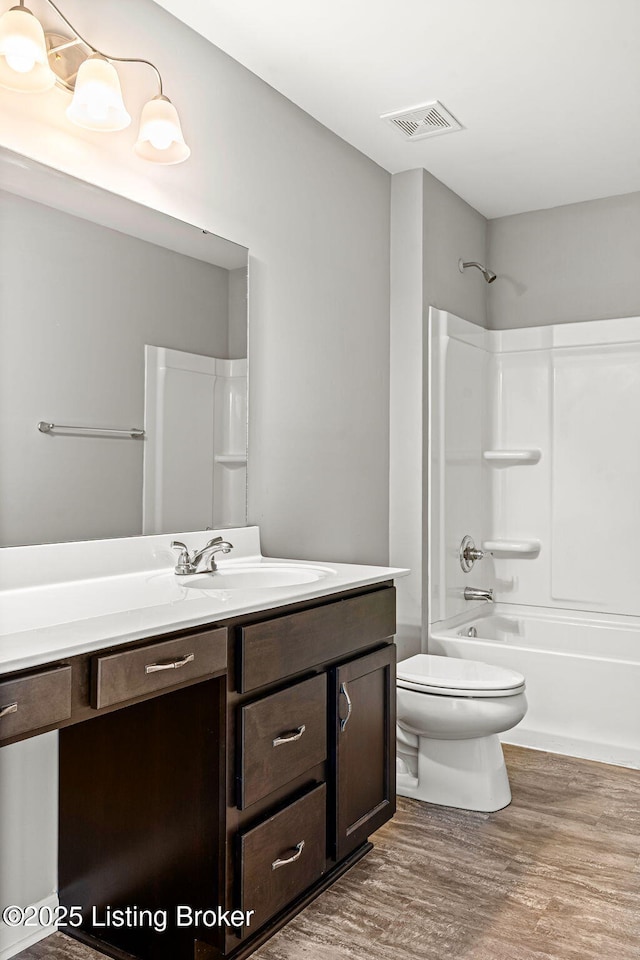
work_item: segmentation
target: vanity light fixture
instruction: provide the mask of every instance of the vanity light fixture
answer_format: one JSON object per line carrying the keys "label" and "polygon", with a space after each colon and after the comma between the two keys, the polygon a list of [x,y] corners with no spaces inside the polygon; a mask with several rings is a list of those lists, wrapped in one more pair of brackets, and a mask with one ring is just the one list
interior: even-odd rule
{"label": "vanity light fixture", "polygon": [[184,139],[177,110],[168,98],[161,94],[146,103],[142,111],[138,139],[134,147],[136,154],[146,160],[154,162],[179,163],[187,159],[191,152]]}
{"label": "vanity light fixture", "polygon": [[11,8],[0,17],[0,85],[16,92],[43,92],[54,86],[56,78],[49,65],[45,35],[41,24],[21,0],[20,5]]}
{"label": "vanity light fixture", "polygon": [[99,54],[91,54],[80,66],[76,77],[72,102],[66,111],[67,117],[76,124],[90,130],[115,132],[130,126],[131,118],[126,109],[123,101],[119,78],[115,67],[107,60]]}
{"label": "vanity light fixture", "polygon": [[141,159],[160,164],[174,164],[182,162],[190,156],[190,150],[185,141],[176,107],[164,94],[161,74],[155,64],[143,59],[106,56],[79,33],[52,0],[46,0],[72,33],[71,37],[45,32],[35,15],[19,0],[19,5],[11,8],[0,17],[0,86],[18,92],[43,92],[57,84],[74,95],[66,112],[69,119],[77,125],[93,131],[112,132],[123,130],[131,124],[131,118],[125,106],[115,63],[138,63],[150,67],[156,73],[159,93],[143,107],[138,138],[133,150]]}

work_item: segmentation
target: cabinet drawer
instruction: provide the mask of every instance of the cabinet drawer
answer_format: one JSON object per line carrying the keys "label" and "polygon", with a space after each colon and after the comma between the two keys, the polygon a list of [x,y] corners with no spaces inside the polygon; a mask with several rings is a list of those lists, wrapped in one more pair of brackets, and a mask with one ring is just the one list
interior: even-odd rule
{"label": "cabinet drawer", "polygon": [[0,740],[16,736],[67,720],[71,715],[71,666],[41,672],[17,679],[11,679],[0,682]]}
{"label": "cabinet drawer", "polygon": [[162,690],[187,681],[202,678],[224,671],[227,659],[227,631],[225,627],[214,630],[152,644],[118,653],[95,657],[92,662],[92,687],[91,704],[94,708],[99,709]]}
{"label": "cabinet drawer", "polygon": [[390,587],[364,595],[331,603],[315,608],[243,627],[241,632],[240,691],[246,692],[304,671],[314,665],[344,656],[395,635],[395,589]]}
{"label": "cabinet drawer", "polygon": [[239,806],[243,809],[325,760],[327,752],[327,677],[322,674],[241,708],[241,760]]}
{"label": "cabinet drawer", "polygon": [[322,784],[269,819],[240,837],[240,872],[243,910],[255,910],[255,915],[251,920],[251,928],[255,930],[309,887],[324,873],[326,866],[326,785]]}

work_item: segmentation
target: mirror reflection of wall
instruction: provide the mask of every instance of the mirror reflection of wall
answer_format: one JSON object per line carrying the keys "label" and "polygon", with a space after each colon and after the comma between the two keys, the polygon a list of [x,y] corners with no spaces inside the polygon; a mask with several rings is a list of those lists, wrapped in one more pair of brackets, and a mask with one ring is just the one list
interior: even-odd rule
{"label": "mirror reflection of wall", "polygon": [[[229,270],[10,193],[0,191],[0,545],[11,545],[139,535],[143,533],[143,456],[146,439],[57,431],[44,435],[35,427],[39,421],[97,427],[143,427],[145,414],[145,344],[226,360],[247,357],[247,261]],[[185,525],[175,513],[176,531],[214,525],[213,509],[199,519],[185,512]],[[184,464],[185,504],[189,497],[190,464]],[[183,431],[195,430],[185,408]],[[242,510],[236,502],[234,522]]]}

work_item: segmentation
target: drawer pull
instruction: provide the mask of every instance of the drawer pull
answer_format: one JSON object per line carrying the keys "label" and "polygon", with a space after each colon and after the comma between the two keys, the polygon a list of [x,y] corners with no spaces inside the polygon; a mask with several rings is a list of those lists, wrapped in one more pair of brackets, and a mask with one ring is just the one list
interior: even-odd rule
{"label": "drawer pull", "polygon": [[348,711],[346,716],[344,719],[340,719],[340,731],[344,732],[352,713],[352,702],[347,689],[346,683],[342,682],[340,686],[340,694],[345,697],[347,704]]}
{"label": "drawer pull", "polygon": [[195,656],[193,652],[183,657],[170,662],[149,664],[145,666],[145,673],[149,674],[162,671],[178,669],[195,660]]}
{"label": "drawer pull", "polygon": [[271,866],[273,871],[279,868],[290,864],[298,860],[301,856],[306,842],[303,840],[296,845],[296,853],[292,856],[286,859],[277,859],[273,861]]}
{"label": "drawer pull", "polygon": [[274,748],[275,747],[282,744],[294,742],[300,740],[306,729],[306,725],[302,724],[295,732],[288,735],[281,735],[271,741]]}
{"label": "drawer pull", "polygon": [[19,703],[16,702],[0,707],[0,719],[1,719],[8,715],[17,713],[18,709],[18,704]]}

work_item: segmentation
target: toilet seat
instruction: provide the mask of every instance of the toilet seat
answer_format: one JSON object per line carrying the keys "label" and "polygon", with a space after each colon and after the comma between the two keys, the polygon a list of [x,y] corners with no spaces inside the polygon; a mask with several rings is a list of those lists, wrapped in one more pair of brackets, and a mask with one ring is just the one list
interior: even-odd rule
{"label": "toilet seat", "polygon": [[513,696],[523,693],[525,686],[525,678],[514,670],[471,660],[442,656],[419,654],[397,664],[397,687],[433,695],[455,697],[490,697]]}

